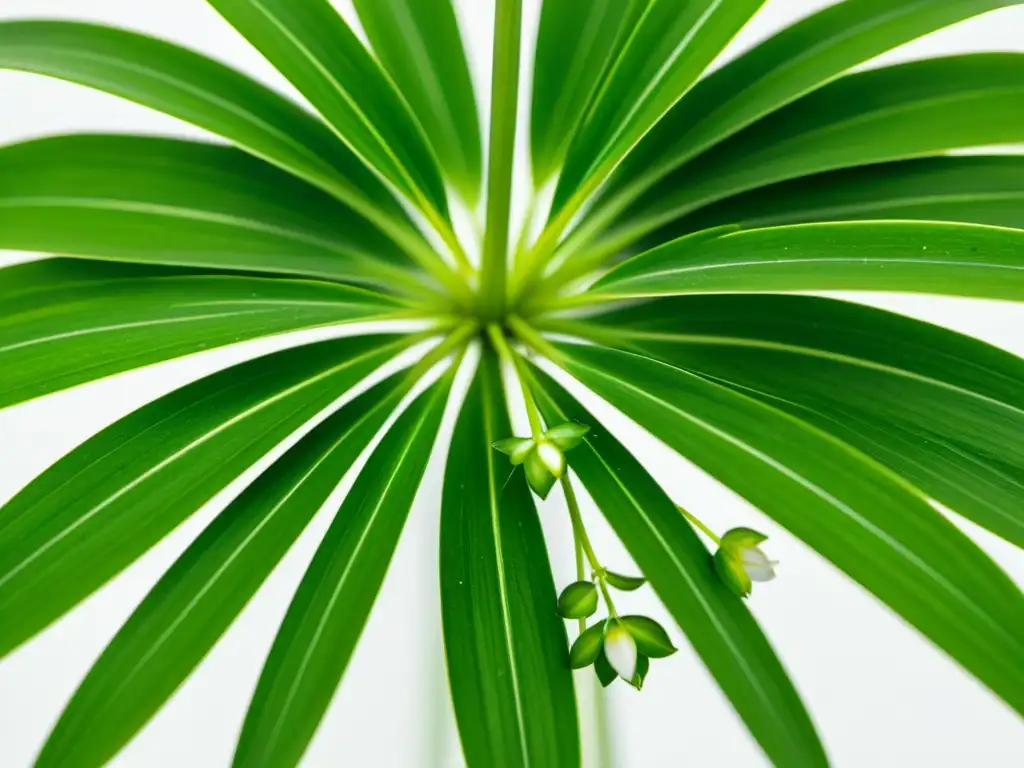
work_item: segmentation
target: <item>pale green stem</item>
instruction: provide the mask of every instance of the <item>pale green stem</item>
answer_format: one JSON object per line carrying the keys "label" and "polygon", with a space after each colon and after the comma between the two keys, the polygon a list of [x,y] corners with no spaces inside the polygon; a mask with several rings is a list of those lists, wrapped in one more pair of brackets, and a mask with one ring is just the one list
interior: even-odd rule
{"label": "pale green stem", "polygon": [[539,441],[543,435],[543,428],[538,409],[531,390],[524,379],[520,375],[514,356],[501,328],[496,324],[490,324],[487,328],[488,334],[500,358],[513,369],[522,389],[531,430],[531,435],[535,441]]}
{"label": "pale green stem", "polygon": [[435,365],[457,349],[459,362],[469,340],[476,333],[477,327],[475,321],[465,321],[452,330],[436,345],[427,352],[409,371],[409,378],[418,379],[424,375]]}
{"label": "pale green stem", "polygon": [[497,0],[495,11],[492,84],[492,92],[486,225],[482,256],[480,295],[482,315],[487,319],[500,319],[505,313],[510,209],[518,102],[518,90],[522,15],[521,0]]}
{"label": "pale green stem", "polygon": [[709,528],[701,521],[681,506],[677,505],[677,509],[683,514],[685,518],[713,541],[717,545],[721,545],[721,539]]}
{"label": "pale green stem", "polygon": [[618,614],[604,580],[605,568],[601,565],[584,526],[577,499],[567,470],[560,479],[575,535],[592,569],[597,576],[598,584],[612,618],[618,618]]}
{"label": "pale green stem", "polygon": [[539,353],[551,360],[556,361],[563,357],[555,347],[518,316],[513,314],[509,316],[508,321],[511,328],[522,341]]}

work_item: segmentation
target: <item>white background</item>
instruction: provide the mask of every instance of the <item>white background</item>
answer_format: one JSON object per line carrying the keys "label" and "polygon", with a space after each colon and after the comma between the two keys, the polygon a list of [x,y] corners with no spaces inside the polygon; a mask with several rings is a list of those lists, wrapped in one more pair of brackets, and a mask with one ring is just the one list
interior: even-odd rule
{"label": "white background", "polygon": [[[792,674],[837,766],[959,766],[983,764],[993,768],[1024,766],[1024,728],[1016,715],[869,595],[754,510],[619,417],[597,408],[612,426],[620,426],[668,491],[719,529],[742,523],[770,532],[769,552],[782,561],[779,580],[757,588],[750,603]],[[381,596],[338,694],[306,758],[305,765],[433,766],[446,746],[452,767],[461,763],[443,685],[436,592],[436,519],[440,492],[438,455],[422,491]],[[329,504],[227,635],[163,711],[112,763],[120,768],[227,766],[247,701],[278,622],[326,523]],[[241,486],[238,482],[143,559],[61,621],[0,663],[0,768],[28,766],[62,706],[101,649],[160,574]],[[619,684],[611,689],[616,766],[759,766],[767,763],[678,631],[679,654],[655,665],[641,695]],[[9,497],[55,459],[107,423],[160,394],[232,362],[284,345],[279,338],[163,364],[0,412],[0,502]],[[229,62],[288,92],[291,88],[201,0],[3,0],[0,17],[74,17],[128,26],[186,44]],[[202,132],[130,104],[69,85],[20,74],[0,73],[0,143],[67,131],[145,132],[203,137]],[[1024,355],[1024,307],[994,302],[891,296],[858,298],[950,326]],[[1024,50],[1024,8],[1000,11],[942,32],[886,57],[885,61],[970,50]],[[491,1],[464,0],[459,4],[479,85],[488,82]],[[740,50],[796,18],[829,3],[818,0],[771,0],[729,51]],[[571,541],[558,498],[542,509],[559,584],[572,579]],[[963,527],[1020,583],[1024,583],[1024,555],[966,522]],[[605,560],[626,571],[629,559],[594,514],[588,518]],[[630,610],[662,615],[647,590],[630,598]],[[536,23],[537,0],[526,2],[529,23]]]}

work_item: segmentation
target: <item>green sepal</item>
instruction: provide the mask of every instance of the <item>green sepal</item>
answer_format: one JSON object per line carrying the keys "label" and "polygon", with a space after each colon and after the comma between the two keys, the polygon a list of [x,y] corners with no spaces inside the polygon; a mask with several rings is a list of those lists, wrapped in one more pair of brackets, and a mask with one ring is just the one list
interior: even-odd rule
{"label": "green sepal", "polygon": [[570,650],[570,666],[574,669],[580,669],[595,663],[602,650],[604,638],[605,622],[601,621],[588,628],[576,639]]}
{"label": "green sepal", "polygon": [[590,431],[590,427],[576,422],[567,422],[549,429],[545,434],[545,439],[552,443],[562,451],[567,451],[575,447],[580,444],[586,434]]}
{"label": "green sepal", "polygon": [[607,688],[618,676],[605,655],[602,648],[594,664],[595,672],[603,688]]}
{"label": "green sepal", "polygon": [[629,631],[636,643],[638,651],[643,655],[653,658],[664,658],[675,653],[676,649],[666,631],[657,621],[645,616],[634,615],[621,618],[621,622]]}
{"label": "green sepal", "polygon": [[744,569],[740,560],[722,546],[715,554],[713,559],[715,570],[722,582],[731,590],[740,597],[745,597],[750,594],[752,587],[752,581]]}
{"label": "green sepal", "polygon": [[727,549],[754,547],[767,540],[767,536],[749,528],[740,527],[729,530],[721,537],[720,546]]}
{"label": "green sepal", "polygon": [[636,673],[633,679],[628,683],[638,690],[642,690],[643,685],[650,668],[650,661],[648,657],[642,653],[638,653]]}
{"label": "green sepal", "polygon": [[545,499],[551,490],[555,483],[556,478],[552,475],[544,464],[537,455],[536,451],[531,451],[524,462],[524,467],[528,483],[530,487],[541,499]]}
{"label": "green sepal", "polygon": [[495,449],[509,456],[512,465],[517,466],[525,461],[534,448],[534,442],[531,438],[511,437],[496,442],[491,446]]}
{"label": "green sepal", "polygon": [[559,596],[557,606],[557,611],[562,618],[569,619],[577,619],[589,617],[595,613],[598,603],[598,592],[596,587],[592,582],[582,581],[577,581],[566,587]]}
{"label": "green sepal", "polygon": [[646,579],[643,577],[628,576],[608,571],[603,572],[603,580],[609,585],[621,591],[634,591],[646,584]]}

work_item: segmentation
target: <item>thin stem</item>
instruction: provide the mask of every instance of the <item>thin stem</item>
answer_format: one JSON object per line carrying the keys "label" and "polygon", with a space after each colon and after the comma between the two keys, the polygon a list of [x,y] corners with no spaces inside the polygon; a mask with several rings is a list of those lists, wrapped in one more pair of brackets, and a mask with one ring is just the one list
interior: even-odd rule
{"label": "thin stem", "polygon": [[[584,556],[581,539],[579,537],[574,525],[573,532],[575,554],[576,572],[576,577],[577,581],[581,582],[585,580],[585,569]],[[587,622],[585,617],[578,619],[578,628],[579,634],[583,634],[586,629]]]}
{"label": "thin stem", "polygon": [[677,509],[683,514],[685,518],[713,541],[717,545],[721,545],[721,539],[701,521],[681,506],[677,505]]}
{"label": "thin stem", "polygon": [[461,354],[470,338],[476,333],[477,325],[474,321],[467,321],[458,325],[452,330],[436,345],[427,352],[410,370],[409,374],[410,378],[417,379],[423,376],[435,365],[449,355],[452,351],[457,349]]}
{"label": "thin stem", "polygon": [[549,342],[528,324],[515,314],[509,316],[508,321],[511,328],[522,341],[539,353],[551,360],[556,361],[562,358],[561,353]]}
{"label": "thin stem", "polygon": [[562,476],[560,480],[575,535],[586,556],[588,562],[597,576],[598,585],[604,598],[610,614],[614,618],[618,618],[618,614],[604,580],[604,568],[599,561],[585,528],[579,508],[578,502],[567,470]]}
{"label": "thin stem", "polygon": [[518,102],[518,92],[522,15],[521,0],[497,0],[495,14],[493,67],[486,227],[483,249],[480,292],[481,310],[487,320],[503,317],[507,298],[506,292],[509,222]]}
{"label": "thin stem", "polygon": [[499,356],[507,365],[511,366],[521,387],[526,406],[532,437],[536,440],[540,440],[544,431],[535,399],[527,383],[519,373],[519,369],[516,364],[515,358],[501,328],[496,324],[491,323],[487,328],[488,334]]}

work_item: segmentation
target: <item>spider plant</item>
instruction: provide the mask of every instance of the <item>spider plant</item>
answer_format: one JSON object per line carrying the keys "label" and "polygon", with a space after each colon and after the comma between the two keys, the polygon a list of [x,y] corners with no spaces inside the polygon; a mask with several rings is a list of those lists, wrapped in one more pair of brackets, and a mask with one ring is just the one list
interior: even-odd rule
{"label": "spider plant", "polygon": [[[520,104],[522,0],[495,0],[489,130],[485,142],[456,14],[449,0],[355,0],[361,37],[326,0],[208,0],[306,99],[301,104],[208,57],[134,32],[63,20],[0,23],[0,67],[72,81],[161,111],[223,138],[222,144],[128,135],[55,136],[0,148],[0,247],[54,255],[0,270],[0,408],[170,358],[272,334],[368,321],[417,321],[297,346],[221,370],[141,407],[90,438],[36,477],[0,509],[0,656],[10,653],[112,579],[285,439],[295,442],[218,515],[152,589],[92,667],[52,730],[37,766],[102,766],[146,724],[210,651],[353,465],[361,467],[294,596],[257,683],[235,751],[235,766],[291,766],[299,763],[343,675],[384,577],[432,450],[445,451],[439,576],[448,679],[464,755],[470,767],[579,765],[580,747],[572,669],[592,666],[602,684],[641,684],[674,649],[662,625],[630,611],[631,590],[653,589],[773,764],[825,766],[828,757],[792,682],[745,602],[754,584],[775,575],[764,535],[747,528],[715,532],[669,497],[643,465],[571,392],[591,391],[767,514],[864,587],[1016,710],[1024,713],[1024,595],[931,501],[1024,546],[1024,361],[975,339],[895,314],[805,292],[870,290],[1024,300],[1024,157],[949,151],[1024,142],[1024,55],[966,54],[869,69],[858,66],[921,35],[1013,3],[1009,0],[844,0],[799,21],[717,69],[709,67],[763,0],[543,0],[528,104]],[[534,502],[557,486],[576,539],[577,581],[555,585],[546,548]],[[517,115],[528,111],[533,200],[523,231],[509,225]],[[585,488],[633,558],[637,573],[594,550],[576,499]],[[509,403],[524,404],[530,433],[514,435]],[[451,442],[434,447],[446,411],[456,420]],[[459,211],[477,223],[456,232]]]}

